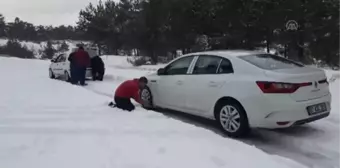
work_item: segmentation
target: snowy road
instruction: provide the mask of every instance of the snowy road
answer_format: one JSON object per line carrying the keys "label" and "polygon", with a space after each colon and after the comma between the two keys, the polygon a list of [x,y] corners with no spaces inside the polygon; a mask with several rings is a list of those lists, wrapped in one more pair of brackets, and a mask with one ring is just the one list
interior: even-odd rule
{"label": "snowy road", "polygon": [[[0,58],[0,74],[2,78],[0,85],[0,168],[19,168],[23,167],[34,168],[78,168],[106,168],[110,167],[125,168],[184,168],[193,167],[198,168],[233,167],[270,167],[281,168],[288,167],[293,168],[304,167],[299,162],[309,167],[324,168],[339,167],[339,122],[338,109],[326,120],[290,131],[282,132],[265,131],[257,130],[249,140],[238,141],[223,137],[216,130],[209,121],[174,113],[159,113],[151,111],[146,111],[138,107],[135,112],[129,113],[107,107],[106,103],[110,100],[109,96],[114,92],[116,86],[123,80],[147,74],[153,72],[148,68],[144,69],[122,68],[112,67],[107,69],[108,74],[104,82],[90,82],[86,88],[77,87],[61,81],[48,79],[47,69],[49,62],[34,60],[23,60],[12,58]],[[285,156],[298,162],[280,157],[275,155]],[[116,65],[125,66],[118,61],[114,60]]]}
{"label": "snowy road", "polygon": [[[233,167],[258,167],[297,168],[302,166],[295,162],[280,157],[268,155],[260,150],[231,139],[227,140],[209,131],[167,117],[161,114],[137,108],[135,112],[129,113],[107,107],[107,103],[110,99],[106,96],[89,91],[90,87],[106,89],[108,94],[115,86],[114,78],[102,83],[91,83],[87,89],[71,85],[61,81],[48,79],[47,69],[49,62],[34,60],[23,60],[12,58],[0,58],[0,73],[1,77],[0,92],[0,167],[7,168],[55,168],[106,168],[110,167],[125,168],[153,168],[194,167],[198,168]],[[244,158],[253,158],[253,159],[243,163]]]}

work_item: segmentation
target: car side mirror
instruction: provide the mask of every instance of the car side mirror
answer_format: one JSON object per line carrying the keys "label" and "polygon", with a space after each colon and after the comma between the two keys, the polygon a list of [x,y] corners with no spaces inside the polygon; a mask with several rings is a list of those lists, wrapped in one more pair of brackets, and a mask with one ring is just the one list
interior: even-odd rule
{"label": "car side mirror", "polygon": [[163,68],[161,68],[157,70],[157,75],[165,75],[165,69]]}
{"label": "car side mirror", "polygon": [[53,59],[50,61],[53,63],[56,61]]}

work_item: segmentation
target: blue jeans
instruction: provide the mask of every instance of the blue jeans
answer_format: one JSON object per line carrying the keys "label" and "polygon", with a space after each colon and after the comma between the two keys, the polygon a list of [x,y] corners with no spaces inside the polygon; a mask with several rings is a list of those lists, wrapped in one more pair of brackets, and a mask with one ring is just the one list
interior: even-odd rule
{"label": "blue jeans", "polygon": [[79,67],[78,70],[79,75],[79,79],[80,85],[84,85],[85,84],[86,74],[86,67]]}
{"label": "blue jeans", "polygon": [[75,65],[71,63],[70,66],[71,79],[71,83],[73,84],[77,84],[78,82],[77,69],[76,65]]}
{"label": "blue jeans", "polygon": [[86,67],[76,66],[78,65],[72,64],[70,65],[71,77],[71,82],[72,84],[76,84],[80,83],[80,85],[84,85],[85,84],[86,72]]}

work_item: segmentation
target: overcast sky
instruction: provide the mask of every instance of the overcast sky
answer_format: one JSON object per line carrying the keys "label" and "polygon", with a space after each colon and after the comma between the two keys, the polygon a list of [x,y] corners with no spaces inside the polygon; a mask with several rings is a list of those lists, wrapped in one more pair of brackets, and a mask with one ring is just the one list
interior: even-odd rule
{"label": "overcast sky", "polygon": [[13,22],[15,17],[19,17],[22,20],[36,24],[47,25],[52,25],[56,26],[64,24],[67,25],[74,25],[78,19],[78,15],[80,10],[84,8],[91,2],[97,4],[99,0],[0,0],[0,13],[4,15],[7,22]]}

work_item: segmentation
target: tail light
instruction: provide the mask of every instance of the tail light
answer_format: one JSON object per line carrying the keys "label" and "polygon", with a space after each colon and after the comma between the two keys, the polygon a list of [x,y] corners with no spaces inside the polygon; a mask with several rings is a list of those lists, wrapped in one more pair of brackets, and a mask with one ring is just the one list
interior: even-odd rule
{"label": "tail light", "polygon": [[325,80],[322,80],[317,83],[322,84],[326,83],[328,86],[329,82],[326,80],[328,79],[323,79]]}
{"label": "tail light", "polygon": [[293,93],[301,87],[309,86],[313,84],[311,82],[303,83],[290,83],[274,82],[262,81],[258,81],[256,82],[258,86],[262,91],[264,93]]}

